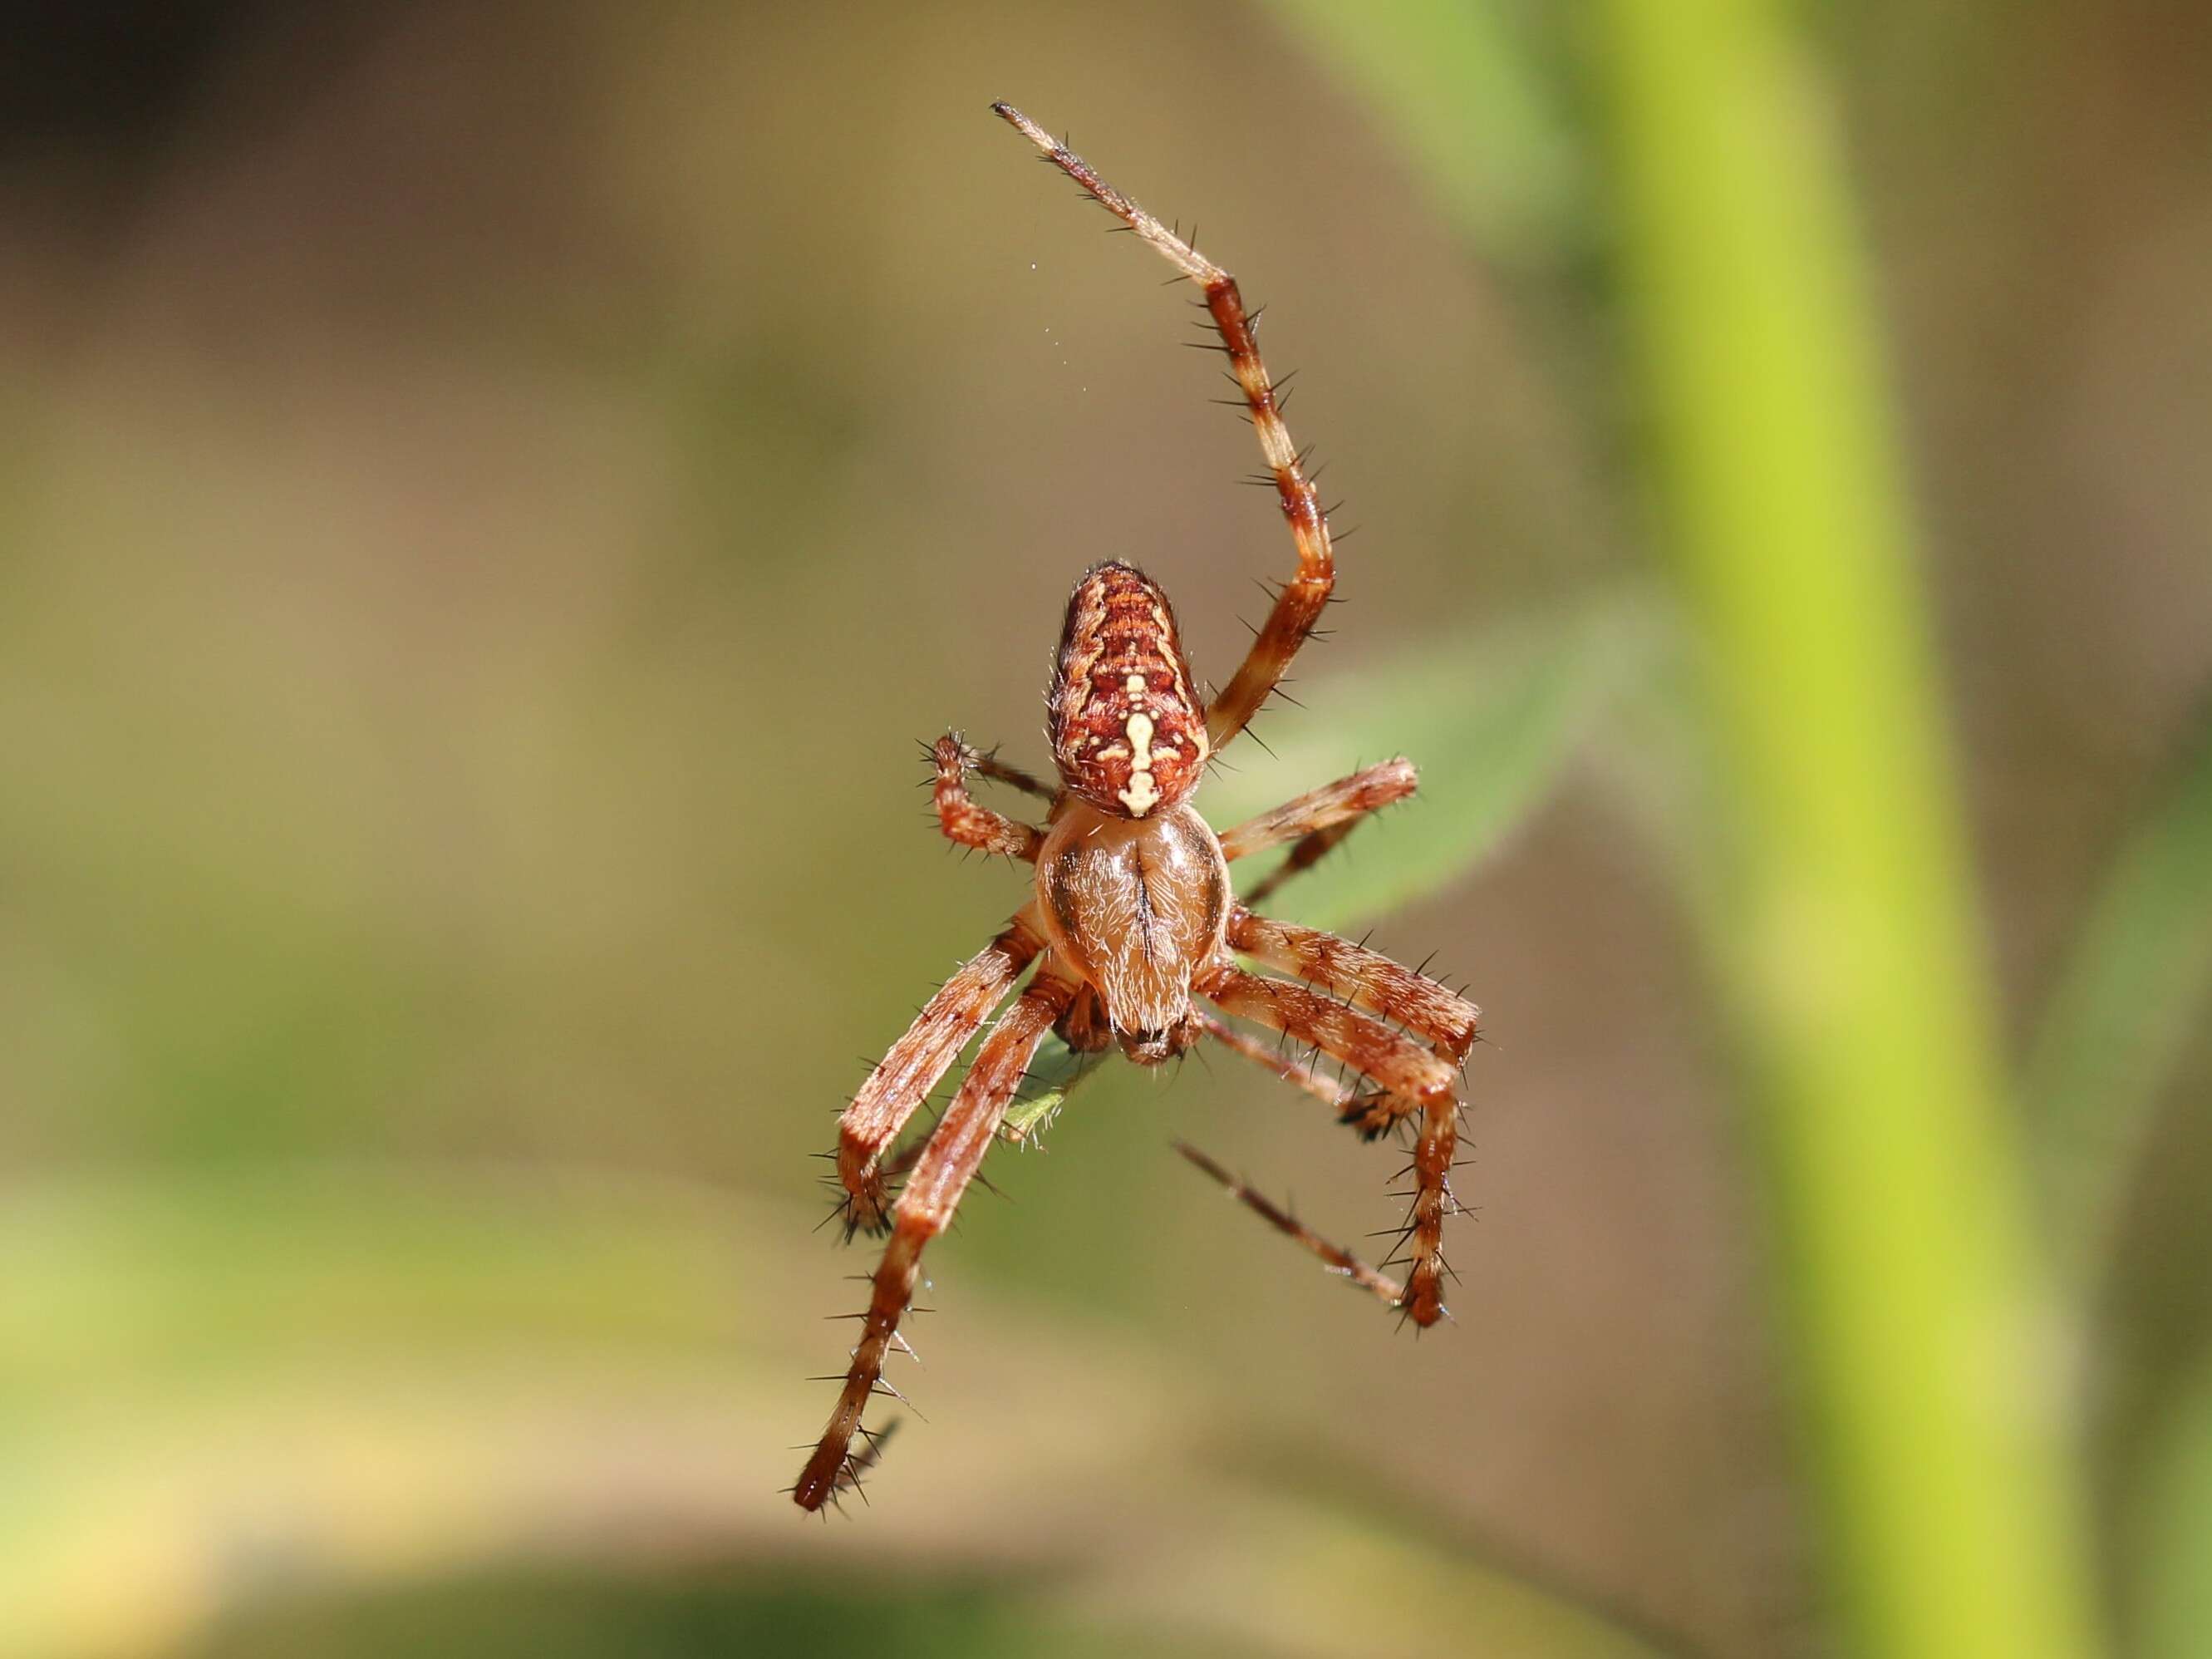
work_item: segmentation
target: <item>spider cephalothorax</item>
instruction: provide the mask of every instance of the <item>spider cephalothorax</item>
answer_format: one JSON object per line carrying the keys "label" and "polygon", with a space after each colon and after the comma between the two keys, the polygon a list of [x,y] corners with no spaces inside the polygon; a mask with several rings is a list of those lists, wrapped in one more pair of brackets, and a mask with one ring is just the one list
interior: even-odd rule
{"label": "spider cephalothorax", "polygon": [[[848,1231],[890,1231],[836,1407],[793,1493],[800,1507],[817,1510],[857,1481],[865,1457],[852,1451],[868,1398],[891,1390],[881,1373],[918,1279],[921,1249],[946,1225],[1005,1121],[1017,1088],[1048,1032],[1082,1053],[1118,1045],[1132,1060],[1157,1064],[1209,1037],[1322,1099],[1364,1139],[1410,1128],[1413,1193],[1402,1237],[1403,1284],[1321,1238],[1187,1147],[1185,1152],[1263,1217],[1423,1328],[1443,1316],[1442,1235],[1461,1109],[1460,1066],[1476,1037],[1478,1010],[1435,981],[1353,942],[1260,915],[1256,907],[1291,876],[1313,864],[1366,816],[1414,791],[1413,768],[1395,759],[1323,786],[1218,836],[1191,802],[1211,756],[1240,732],[1269,696],[1328,600],[1335,574],[1328,520],[1286,428],[1234,278],[1110,186],[1018,110],[993,106],[1102,204],[1199,285],[1254,427],[1299,559],[1235,677],[1210,702],[1198,696],[1166,594],[1133,565],[1109,561],[1084,574],[1070,599],[1048,703],[1058,788],[977,753],[952,734],[934,744],[935,805],[943,832],[960,844],[1034,864],[1035,893],[991,943],[947,981],[874,1070],[841,1118],[836,1175]],[[1026,971],[1030,980],[993,1027],[937,1127],[911,1154],[885,1167],[885,1154],[918,1107]],[[971,773],[1048,799],[1044,827],[1006,817],[971,799]],[[1286,843],[1290,855],[1239,902],[1229,887],[1230,862]],[[1279,1052],[1281,1042],[1339,1061],[1344,1081]],[[1279,971],[1276,977],[1249,972],[1239,957]],[[1223,1015],[1275,1035],[1272,1042]]]}

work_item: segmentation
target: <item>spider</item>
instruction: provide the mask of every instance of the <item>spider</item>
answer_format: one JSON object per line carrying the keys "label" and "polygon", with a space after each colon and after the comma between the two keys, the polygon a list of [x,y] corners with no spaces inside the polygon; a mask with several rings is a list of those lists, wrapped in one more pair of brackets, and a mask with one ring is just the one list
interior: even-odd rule
{"label": "spider", "polygon": [[[1210,759],[1249,725],[1313,629],[1334,582],[1331,532],[1300,452],[1293,447],[1236,281],[1018,110],[1002,101],[993,111],[1200,289],[1295,543],[1298,564],[1229,684],[1208,701],[1197,695],[1166,593],[1133,564],[1109,560],[1083,574],[1068,605],[1047,702],[1056,788],[946,735],[933,745],[935,809],[944,834],[959,845],[1032,863],[1035,891],[994,940],[940,988],[842,1112],[836,1160],[845,1230],[890,1234],[838,1401],[792,1493],[800,1508],[815,1511],[857,1486],[881,1438],[860,1422],[872,1394],[901,1398],[882,1371],[916,1286],[924,1246],[945,1228],[994,1140],[1019,1138],[1007,1111],[1048,1033],[1085,1056],[1117,1046],[1134,1063],[1155,1066],[1210,1037],[1322,1098],[1368,1140],[1408,1124],[1415,1137],[1402,1285],[1318,1237],[1187,1146],[1182,1152],[1271,1223],[1423,1328],[1444,1317],[1441,1234],[1449,1212],[1462,1064],[1477,1036],[1478,1009],[1432,979],[1352,941],[1261,915],[1252,907],[1338,844],[1366,816],[1414,792],[1415,769],[1401,758],[1364,769],[1217,835],[1191,802]],[[884,1154],[963,1049],[1030,968],[1034,974],[989,1031],[934,1131],[909,1155],[887,1163]],[[970,797],[971,774],[1048,800],[1043,827],[1002,816]],[[1289,857],[1240,902],[1231,893],[1229,863],[1288,843]],[[1222,1016],[1227,1014],[1340,1064],[1354,1083],[1335,1081]],[[1264,977],[1237,965],[1241,956],[1288,976]]]}

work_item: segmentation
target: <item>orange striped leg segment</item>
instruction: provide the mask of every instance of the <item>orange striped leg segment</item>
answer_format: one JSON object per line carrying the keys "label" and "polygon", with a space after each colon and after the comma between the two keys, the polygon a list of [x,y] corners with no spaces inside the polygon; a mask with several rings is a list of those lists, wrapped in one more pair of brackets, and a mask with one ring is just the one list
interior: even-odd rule
{"label": "orange striped leg segment", "polygon": [[1226,966],[1207,979],[1200,990],[1224,1012],[1285,1033],[1297,1042],[1318,1048],[1376,1083],[1421,1118],[1414,1158],[1415,1191],[1406,1224],[1409,1271],[1401,1306],[1419,1325],[1428,1326],[1443,1316],[1442,1231],[1445,1216],[1457,1207],[1449,1191],[1449,1174],[1457,1141],[1456,1064],[1371,1017],[1305,985],[1263,978]]}
{"label": "orange striped leg segment", "polygon": [[1025,906],[995,939],[945,983],[871,1074],[839,1120],[838,1176],[848,1194],[844,1212],[848,1237],[854,1231],[878,1231],[889,1222],[890,1200],[879,1159],[960,1052],[1043,946],[1034,908]]}
{"label": "orange striped leg segment", "polygon": [[1279,400],[1257,348],[1255,329],[1233,276],[1099,176],[1092,167],[1021,112],[1001,101],[993,110],[1035,143],[1048,159],[1201,289],[1235,380],[1243,397],[1297,552],[1297,571],[1279,592],[1269,616],[1234,677],[1207,708],[1206,725],[1212,747],[1218,750],[1246,726],[1269,696],[1320,616],[1334,586],[1334,567],[1330,534],[1321,501],[1282,417]]}
{"label": "orange striped leg segment", "polygon": [[1198,1018],[1205,1032],[1224,1047],[1254,1061],[1279,1079],[1308,1092],[1340,1113],[1358,1092],[1282,1050],[1277,1044],[1262,1040],[1204,1010],[1198,1010]]}
{"label": "orange striped leg segment", "polygon": [[1035,862],[1042,842],[1042,832],[1031,825],[1010,818],[975,802],[966,789],[967,772],[981,769],[981,758],[954,733],[939,738],[932,752],[937,773],[933,799],[943,833],[954,842],[985,852]]}
{"label": "orange striped leg segment", "polygon": [[1279,845],[1354,823],[1367,815],[1414,794],[1418,782],[1417,770],[1409,761],[1395,757],[1317,787],[1229,829],[1219,836],[1224,857],[1232,862]]}
{"label": "orange striped leg segment", "polygon": [[1006,1110],[1041,1041],[1073,999],[1075,987],[1046,969],[995,1025],[910,1175],[892,1212],[892,1234],[872,1282],[872,1297],[841,1395],[816,1449],[793,1489],[794,1500],[803,1510],[818,1510],[836,1495],[841,1479],[853,1473],[850,1449],[870,1395],[881,1390],[883,1364],[916,1285],[923,1247],[950,1224],[963,1195],[993,1143]]}
{"label": "orange striped leg segment", "polygon": [[[1310,982],[1410,1030],[1456,1064],[1464,1060],[1478,1034],[1480,1008],[1436,981],[1382,954],[1329,933],[1258,915],[1240,906],[1232,910],[1226,937],[1231,949]],[[1348,1103],[1341,1117],[1367,1139],[1376,1139],[1417,1107],[1411,1099],[1366,1097]]]}
{"label": "orange striped leg segment", "polygon": [[1284,862],[1243,895],[1246,905],[1257,907],[1296,875],[1315,866],[1371,813],[1413,794],[1418,775],[1411,763],[1401,758],[1382,763],[1307,793],[1232,828],[1221,837],[1225,858],[1233,860],[1291,840],[1291,850]]}
{"label": "orange striped leg segment", "polygon": [[1236,951],[1285,971],[1410,1030],[1455,1062],[1464,1060],[1478,1036],[1480,1009],[1442,984],[1376,951],[1331,933],[1256,915],[1239,904],[1231,909],[1226,942]]}

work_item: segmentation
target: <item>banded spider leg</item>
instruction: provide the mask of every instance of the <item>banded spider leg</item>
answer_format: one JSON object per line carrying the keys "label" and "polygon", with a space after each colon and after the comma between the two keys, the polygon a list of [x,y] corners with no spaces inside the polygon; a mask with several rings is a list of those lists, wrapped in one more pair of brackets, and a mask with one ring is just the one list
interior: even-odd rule
{"label": "banded spider leg", "polygon": [[1334,581],[1334,550],[1327,516],[1306,466],[1307,457],[1295,447],[1281,413],[1280,398],[1258,351],[1255,314],[1248,313],[1235,277],[1104,179],[1083,159],[1054,140],[1043,128],[1009,104],[999,102],[993,111],[1036,143],[1045,157],[1200,289],[1237,385],[1245,402],[1297,553],[1297,570],[1278,592],[1269,614],[1231,681],[1206,706],[1207,736],[1216,753],[1248,725],[1274,690],[1328,602]]}
{"label": "banded spider leg", "polygon": [[841,1480],[855,1479],[850,1449],[871,1395],[892,1392],[882,1380],[883,1365],[918,1281],[922,1249],[950,1224],[962,1197],[997,1136],[998,1127],[1040,1042],[1073,1000],[1078,986],[1054,972],[1048,960],[988,1036],[944,1116],[931,1135],[890,1213],[891,1236],[874,1278],[861,1334],[833,1413],[792,1494],[802,1509],[818,1510],[837,1494]]}
{"label": "banded spider leg", "polygon": [[1030,962],[1044,949],[1034,903],[1024,907],[994,940],[946,981],[872,1073],[840,1117],[837,1176],[846,1194],[842,1211],[848,1239],[854,1231],[878,1232],[890,1223],[891,1206],[881,1157]]}
{"label": "banded spider leg", "polygon": [[[1224,981],[1237,1003],[1208,990],[1216,1004],[1335,1057],[1378,1087],[1365,1089],[1335,1082],[1209,1015],[1208,1034],[1324,1100],[1365,1139],[1374,1139],[1416,1113],[1420,1120],[1413,1167],[1416,1186],[1405,1232],[1413,1269],[1400,1304],[1422,1325],[1442,1316],[1442,1224],[1456,1207],[1449,1183],[1460,1105],[1448,1077],[1462,1065],[1478,1033],[1480,1010],[1435,981],[1363,945],[1326,933],[1264,917],[1241,903],[1231,909],[1225,941],[1229,948],[1328,993],[1334,1003],[1297,995],[1285,982],[1245,975]],[[1253,890],[1256,896],[1313,864],[1368,815],[1414,792],[1414,768],[1399,758],[1319,787],[1231,829],[1221,837],[1225,855],[1235,860],[1290,841],[1291,859]],[[1401,1049],[1420,1046],[1353,1010],[1367,1009],[1413,1033],[1433,1056],[1425,1087],[1407,1088],[1377,1066],[1405,1060]],[[1234,1188],[1259,1212],[1281,1227],[1280,1214],[1239,1184]],[[1312,1237],[1285,1228],[1312,1249]]]}

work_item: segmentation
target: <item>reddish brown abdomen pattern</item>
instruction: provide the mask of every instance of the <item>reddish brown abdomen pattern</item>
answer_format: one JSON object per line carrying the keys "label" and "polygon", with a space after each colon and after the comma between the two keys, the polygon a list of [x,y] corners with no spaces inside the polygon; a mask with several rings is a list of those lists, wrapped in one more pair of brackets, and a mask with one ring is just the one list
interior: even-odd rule
{"label": "reddish brown abdomen pattern", "polygon": [[1066,787],[1106,811],[1138,819],[1178,805],[1196,788],[1209,754],[1204,708],[1194,693],[1170,602],[1157,584],[1131,565],[1110,561],[1087,572],[1071,597],[1048,702],[1049,726],[1058,769]]}

